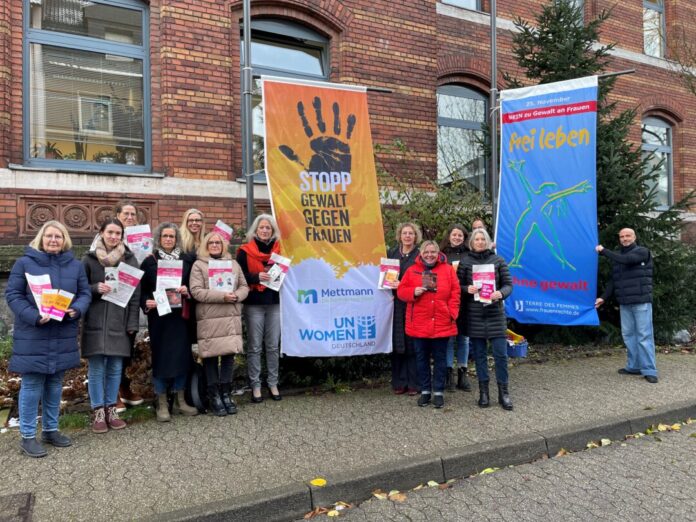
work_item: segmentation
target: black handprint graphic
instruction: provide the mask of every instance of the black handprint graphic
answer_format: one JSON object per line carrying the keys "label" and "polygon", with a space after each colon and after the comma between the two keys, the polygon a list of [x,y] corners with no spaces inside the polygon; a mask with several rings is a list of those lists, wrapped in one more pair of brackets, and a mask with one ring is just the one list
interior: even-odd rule
{"label": "black handprint graphic", "polygon": [[[333,136],[326,136],[326,125],[322,113],[322,101],[317,95],[312,102],[316,119],[316,127],[321,134],[310,141],[310,147],[315,154],[310,158],[308,167],[302,162],[292,148],[286,145],[279,146],[280,151],[289,159],[299,164],[306,170],[314,172],[351,172],[351,157],[350,146],[345,142],[340,140],[341,128],[340,108],[337,102],[332,104],[333,120]],[[298,113],[305,133],[308,138],[312,138],[314,133],[305,113],[305,106],[301,100],[297,105]],[[354,114],[350,114],[347,118],[347,125],[345,137],[346,141],[350,139],[356,123],[356,118]]]}

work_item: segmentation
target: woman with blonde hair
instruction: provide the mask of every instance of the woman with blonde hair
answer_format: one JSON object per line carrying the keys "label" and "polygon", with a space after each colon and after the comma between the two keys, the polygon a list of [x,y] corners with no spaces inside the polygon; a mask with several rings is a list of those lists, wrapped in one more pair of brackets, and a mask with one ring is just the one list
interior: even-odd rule
{"label": "woman with blonde hair", "polygon": [[[197,302],[196,311],[199,354],[203,361],[206,378],[209,408],[215,416],[223,416],[237,413],[237,408],[231,396],[235,354],[243,352],[242,327],[242,301],[246,298],[249,290],[241,268],[228,252],[228,243],[218,232],[211,232],[205,236],[198,250],[198,258],[191,269],[190,286],[191,293]],[[210,288],[209,279],[209,264],[211,260],[230,260],[233,277],[231,289],[220,290]]]}
{"label": "woman with blonde hair", "polygon": [[[420,390],[421,386],[418,374],[416,351],[412,339],[406,332],[406,302],[398,298],[397,291],[393,291],[394,295],[394,307],[391,360],[392,364],[392,387],[395,394],[403,394],[407,392],[412,396],[416,395]],[[399,281],[403,278],[405,273],[415,262],[418,252],[418,246],[422,240],[422,234],[418,225],[412,222],[408,222],[397,225],[396,236],[397,245],[388,251],[388,258],[400,260]]]}
{"label": "woman with blonde hair", "polygon": [[[14,325],[12,354],[9,362],[9,371],[17,373],[22,377],[18,400],[21,438],[20,447],[27,456],[38,458],[47,454],[42,442],[58,447],[71,446],[70,438],[60,433],[58,427],[63,378],[66,370],[81,366],[77,340],[79,319],[88,311],[92,295],[82,263],[75,259],[71,251],[72,243],[67,230],[63,224],[57,221],[48,221],[43,225],[25,251],[24,255],[17,260],[11,269],[5,294],[6,300],[15,317]],[[52,320],[48,315],[41,312],[27,280],[27,276],[49,276],[52,288],[64,290],[75,294],[62,321]],[[40,401],[42,405],[42,434],[40,443],[36,438],[38,408]]]}
{"label": "woman with blonde hair", "polygon": [[181,244],[182,252],[195,255],[201,243],[201,238],[205,237],[205,230],[204,215],[199,209],[191,208],[184,213],[181,225],[179,229],[181,237]]}

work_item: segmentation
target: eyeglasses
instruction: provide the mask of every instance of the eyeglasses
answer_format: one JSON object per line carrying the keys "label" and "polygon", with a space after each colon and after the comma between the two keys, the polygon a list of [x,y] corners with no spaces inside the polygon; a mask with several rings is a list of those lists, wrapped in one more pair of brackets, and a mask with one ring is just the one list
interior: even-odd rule
{"label": "eyeglasses", "polygon": [[224,244],[220,241],[210,241],[206,244],[209,245],[222,245]]}
{"label": "eyeglasses", "polygon": [[187,223],[202,223],[203,220],[201,219],[189,219],[188,218]]}
{"label": "eyeglasses", "polygon": [[43,238],[51,240],[60,240],[62,241],[64,239],[62,235],[51,235],[45,234],[43,237]]}
{"label": "eyeglasses", "polygon": [[161,237],[163,239],[176,239],[176,235],[162,234]]}

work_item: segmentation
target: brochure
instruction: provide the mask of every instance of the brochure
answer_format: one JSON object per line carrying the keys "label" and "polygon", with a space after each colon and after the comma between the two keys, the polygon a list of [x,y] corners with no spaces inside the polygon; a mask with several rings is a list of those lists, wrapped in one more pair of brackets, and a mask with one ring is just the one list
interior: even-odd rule
{"label": "brochure", "polygon": [[422,273],[422,287],[426,289],[426,291],[433,292],[437,292],[437,274],[432,272],[427,271]]}
{"label": "brochure", "polygon": [[105,284],[109,286],[112,292],[118,292],[118,267],[105,267]]}
{"label": "brochure", "polygon": [[170,307],[172,309],[178,308],[182,308],[182,296],[180,292],[175,288],[168,288],[163,290],[166,294],[167,299]]}
{"label": "brochure", "polygon": [[495,268],[493,264],[483,264],[479,265],[473,265],[472,270],[472,278],[474,286],[476,286],[478,290],[477,294],[474,295],[474,299],[488,305],[492,302],[491,295],[496,291],[495,284]]}
{"label": "brochure", "polygon": [[44,289],[42,296],[41,303],[42,307],[49,309],[48,314],[49,317],[58,321],[62,321],[72,301],[74,294],[64,290],[54,289]]}
{"label": "brochure", "polygon": [[400,261],[397,259],[381,258],[380,263],[380,272],[378,285],[378,289],[383,290],[390,290],[398,288],[399,283]]}
{"label": "brochure", "polygon": [[267,272],[271,278],[269,281],[261,281],[261,284],[273,290],[278,291],[282,285],[291,263],[290,259],[279,255],[275,253],[273,253],[270,258],[271,264],[268,269]]}
{"label": "brochure", "polygon": [[157,304],[157,309],[159,316],[167,315],[172,312],[168,299],[167,294],[165,290],[155,290],[153,293],[153,297]]}
{"label": "brochure", "polygon": [[158,290],[171,289],[177,289],[182,286],[183,266],[183,260],[159,260],[157,264],[156,289]]}
{"label": "brochure", "polygon": [[139,225],[125,228],[126,241],[129,247],[136,257],[139,263],[142,263],[145,258],[153,252],[153,236],[149,225]]}
{"label": "brochure", "polygon": [[233,269],[232,260],[217,260],[211,259],[208,266],[209,288],[227,293],[234,291],[236,282],[236,274],[234,274]]}
{"label": "brochure", "polygon": [[33,275],[28,273],[24,273],[40,314],[46,315],[50,312],[50,307],[46,307],[42,305],[42,294],[45,289],[51,289],[52,287],[49,274],[39,275]]}
{"label": "brochure", "polygon": [[118,266],[118,291],[112,292],[102,295],[102,299],[106,301],[111,302],[121,307],[125,308],[133,294],[142,277],[144,272],[121,261]]}
{"label": "brochure", "polygon": [[221,220],[218,220],[214,226],[212,231],[218,233],[228,242],[231,240],[233,232],[233,228],[225,223]]}

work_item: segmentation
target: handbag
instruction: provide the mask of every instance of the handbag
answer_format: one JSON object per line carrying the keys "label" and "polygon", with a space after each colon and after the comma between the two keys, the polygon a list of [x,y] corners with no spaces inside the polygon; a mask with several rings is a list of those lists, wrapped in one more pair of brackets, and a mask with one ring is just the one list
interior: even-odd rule
{"label": "handbag", "polygon": [[183,299],[182,302],[182,310],[181,315],[183,319],[188,320],[190,319],[190,308],[191,308],[189,299]]}

